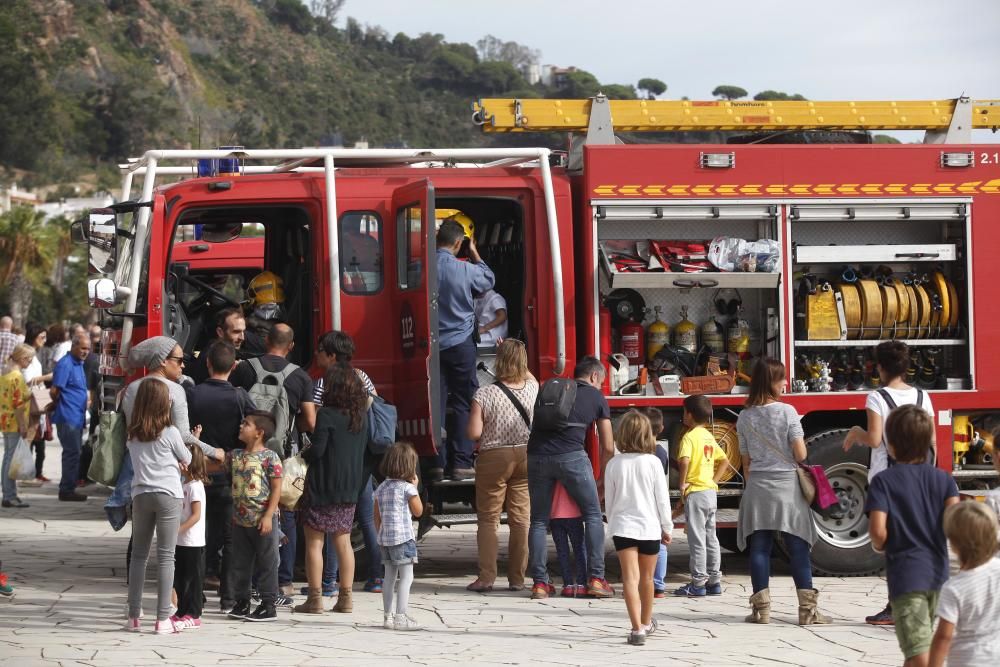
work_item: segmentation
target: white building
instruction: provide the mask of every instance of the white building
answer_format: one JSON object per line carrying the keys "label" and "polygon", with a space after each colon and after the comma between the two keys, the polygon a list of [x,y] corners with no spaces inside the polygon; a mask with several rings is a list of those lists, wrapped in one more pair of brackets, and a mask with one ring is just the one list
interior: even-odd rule
{"label": "white building", "polygon": [[37,209],[44,212],[46,219],[62,216],[71,219],[78,217],[85,211],[90,209],[107,207],[115,201],[110,193],[104,192],[88,197],[75,197],[63,199],[57,202],[52,202],[36,205]]}
{"label": "white building", "polygon": [[8,212],[15,206],[30,206],[35,207],[39,204],[38,195],[21,189],[15,183],[8,187],[0,186],[0,214]]}

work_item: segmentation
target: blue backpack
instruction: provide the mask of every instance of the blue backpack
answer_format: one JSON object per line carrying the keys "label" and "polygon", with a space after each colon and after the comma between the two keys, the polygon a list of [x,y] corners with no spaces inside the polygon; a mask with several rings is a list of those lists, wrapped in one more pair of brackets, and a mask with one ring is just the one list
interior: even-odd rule
{"label": "blue backpack", "polygon": [[396,439],[397,411],[396,407],[375,395],[368,412],[368,427],[369,433],[367,449],[374,455],[379,456],[384,455]]}

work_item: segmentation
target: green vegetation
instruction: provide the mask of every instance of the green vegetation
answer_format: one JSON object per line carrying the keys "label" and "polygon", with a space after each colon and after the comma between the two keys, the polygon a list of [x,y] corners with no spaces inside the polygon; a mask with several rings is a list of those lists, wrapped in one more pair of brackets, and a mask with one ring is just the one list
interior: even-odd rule
{"label": "green vegetation", "polygon": [[[587,97],[602,91],[615,99],[637,98],[633,85],[603,84],[587,71],[568,74],[558,88],[529,84],[523,73],[540,55],[528,47],[486,36],[475,45],[447,42],[441,34],[395,35],[349,18],[342,29],[333,24],[345,5],[339,0],[244,0],[78,0],[56,4],[46,0],[4,0],[0,12],[0,108],[4,109],[4,123],[0,125],[0,167],[30,171],[27,185],[76,181],[81,173],[98,173],[98,185],[116,188],[115,164],[152,147],[209,147],[236,144],[271,147],[346,144],[365,139],[373,146],[492,145],[519,140],[482,135],[470,121],[470,102],[478,96]],[[562,137],[534,138],[560,146]]]}

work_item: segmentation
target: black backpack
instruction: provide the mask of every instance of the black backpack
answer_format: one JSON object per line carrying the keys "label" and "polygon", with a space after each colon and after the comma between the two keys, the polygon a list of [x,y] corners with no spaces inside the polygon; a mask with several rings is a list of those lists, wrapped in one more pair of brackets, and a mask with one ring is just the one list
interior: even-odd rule
{"label": "black backpack", "polygon": [[557,377],[546,381],[539,390],[535,404],[532,427],[544,431],[559,431],[573,427],[585,427],[588,425],[581,423],[569,422],[569,416],[574,406],[577,392],[577,383],[575,379],[561,378]]}
{"label": "black backpack", "polygon": [[[889,408],[890,412],[898,407],[886,388],[881,388],[876,391],[882,398]],[[897,464],[895,460],[888,452],[887,439],[885,432],[885,422],[883,422],[882,447],[886,447],[887,459],[887,466],[891,467]],[[936,465],[936,452],[933,444],[928,451],[926,462],[932,465]],[[917,394],[917,399],[915,405],[922,408],[924,393],[920,388],[916,388]]]}

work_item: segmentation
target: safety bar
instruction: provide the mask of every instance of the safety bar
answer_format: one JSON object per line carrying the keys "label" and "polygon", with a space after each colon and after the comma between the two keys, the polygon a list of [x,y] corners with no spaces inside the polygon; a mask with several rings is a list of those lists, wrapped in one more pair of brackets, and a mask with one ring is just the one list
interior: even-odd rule
{"label": "safety bar", "polygon": [[[551,151],[545,148],[481,149],[361,149],[303,148],[296,149],[194,150],[152,150],[120,167],[123,172],[122,200],[129,199],[135,174],[143,176],[142,201],[150,201],[153,196],[157,175],[196,175],[196,170],[189,167],[160,166],[161,162],[176,160],[222,159],[291,161],[272,166],[241,166],[242,173],[280,173],[292,171],[325,171],[326,226],[330,246],[329,267],[331,278],[330,308],[333,328],[341,327],[340,287],[335,172],[336,167],[402,165],[427,162],[485,162],[482,166],[505,166],[537,161],[541,171],[551,259],[553,296],[555,304],[556,342],[557,347],[554,371],[558,376],[564,372],[566,365],[565,305],[559,231],[549,158]],[[126,312],[133,312],[137,304],[143,254],[149,233],[150,208],[144,207],[139,210],[135,228],[135,240],[132,251],[132,274],[128,277],[131,293],[126,300]],[[121,345],[122,359],[126,358],[131,344],[133,325],[132,318],[124,318]],[[323,160],[323,168],[305,166],[318,160]]]}

